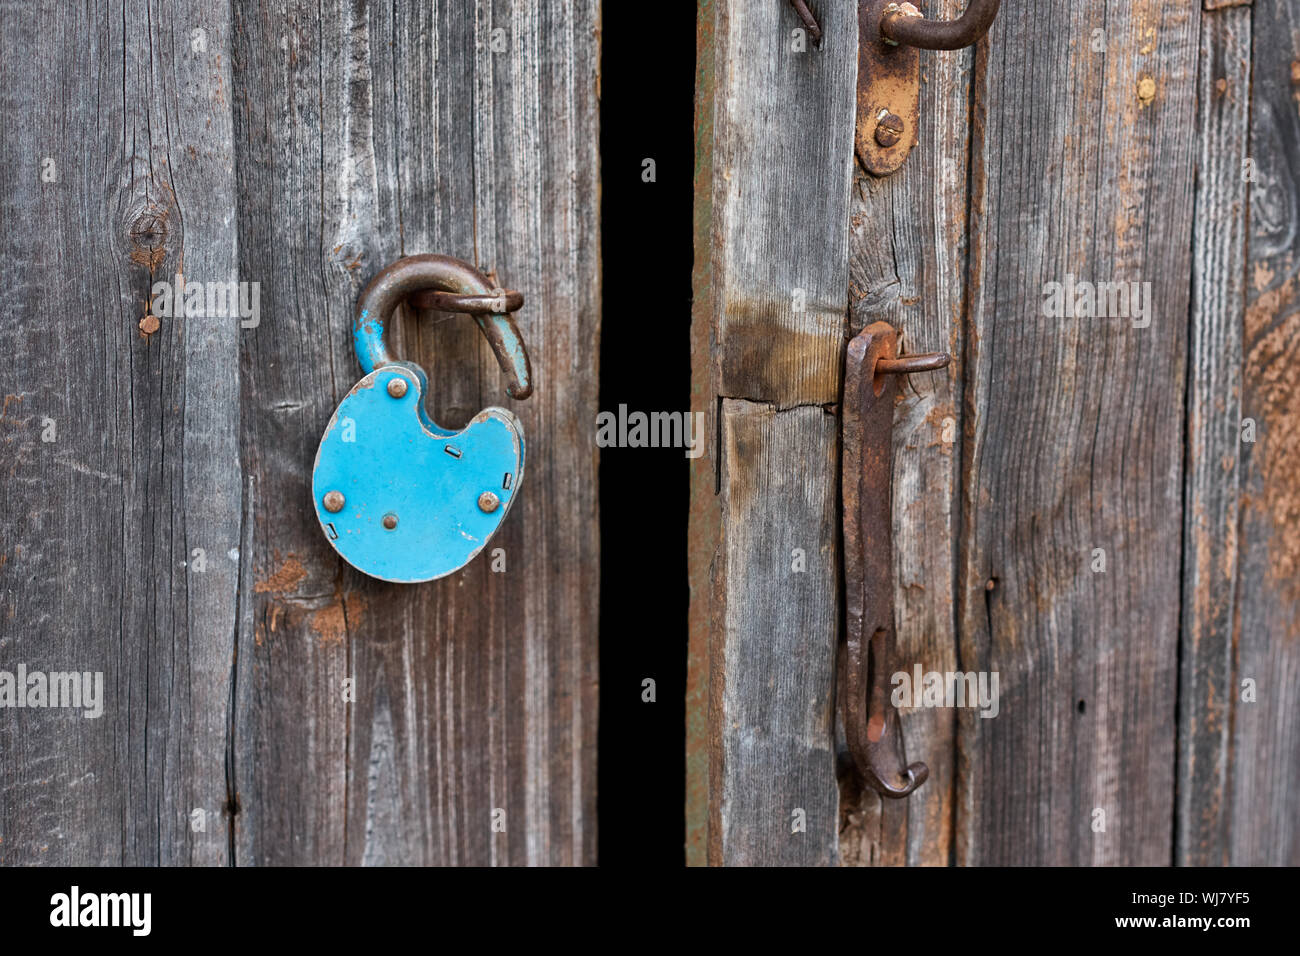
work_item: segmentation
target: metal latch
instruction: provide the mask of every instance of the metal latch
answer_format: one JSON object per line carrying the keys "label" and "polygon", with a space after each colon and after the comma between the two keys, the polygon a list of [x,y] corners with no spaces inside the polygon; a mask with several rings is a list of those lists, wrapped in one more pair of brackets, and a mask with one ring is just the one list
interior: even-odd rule
{"label": "metal latch", "polygon": [[856,152],[865,169],[877,176],[886,176],[900,167],[917,141],[919,118],[919,49],[951,50],[973,45],[986,34],[998,12],[1000,0],[971,0],[964,14],[956,21],[929,21],[913,3],[884,0],[858,0],[859,41],[856,132],[855,139]]}
{"label": "metal latch", "polygon": [[842,413],[842,513],[846,606],[846,640],[839,659],[839,695],[841,719],[850,753],[861,779],[884,797],[906,797],[929,777],[925,763],[905,764],[896,711],[890,700],[890,650],[895,642],[891,496],[892,427],[899,375],[945,368],[951,360],[947,353],[928,353],[898,357],[896,330],[886,322],[870,324],[847,345]]}

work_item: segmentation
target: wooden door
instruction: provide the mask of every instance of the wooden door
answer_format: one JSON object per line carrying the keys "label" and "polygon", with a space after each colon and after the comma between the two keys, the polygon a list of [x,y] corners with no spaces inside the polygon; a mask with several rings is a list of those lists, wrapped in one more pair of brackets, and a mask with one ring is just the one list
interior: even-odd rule
{"label": "wooden door", "polygon": [[[688,859],[716,864],[1295,864],[1300,862],[1300,681],[1300,587],[1294,415],[1300,411],[1297,219],[1300,215],[1300,18],[1287,0],[1221,2],[1008,1],[976,49],[923,53],[920,139],[901,171],[877,180],[853,159],[857,32],[855,3],[812,3],[825,39],[801,49],[792,5],[715,0],[700,5],[695,342],[695,391],[715,414],[716,445],[693,474]],[[910,378],[895,409],[892,498],[898,671],[999,673],[1001,706],[992,720],[969,708],[910,706],[900,711],[908,760],[926,761],[931,778],[906,801],[883,800],[836,769],[843,745],[834,710],[834,659],[841,630],[838,441],[844,346],[849,336],[878,319],[899,328],[905,351],[950,350],[948,370]],[[1149,283],[1150,321],[1045,316],[1048,284],[1075,281]],[[957,17],[962,0],[929,0],[927,17]]]}
{"label": "wooden door", "polygon": [[[586,427],[595,414],[598,301],[596,124],[598,49],[596,0],[556,5],[514,0],[479,3],[115,2],[8,7],[0,20],[0,255],[3,514],[0,518],[0,669],[103,674],[101,716],[51,709],[8,710],[0,722],[0,862],[79,864],[594,863],[597,561],[595,450]],[[347,568],[323,540],[310,504],[310,467],[325,423],[360,373],[347,330],[358,291],[388,262],[417,251],[457,255],[527,297],[519,319],[538,383],[531,400],[509,401],[492,355],[467,317],[406,316],[394,345],[430,373],[430,414],[456,428],[487,404],[508,405],[523,421],[529,453],[521,498],[486,554],[455,575],[426,585],[386,585]],[[154,283],[182,274],[185,281],[255,283],[260,319],[149,317]]]}

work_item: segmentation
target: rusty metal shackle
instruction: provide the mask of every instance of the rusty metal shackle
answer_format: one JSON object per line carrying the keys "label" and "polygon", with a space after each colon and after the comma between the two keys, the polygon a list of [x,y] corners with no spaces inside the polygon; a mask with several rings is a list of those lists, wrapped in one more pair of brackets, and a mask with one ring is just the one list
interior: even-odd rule
{"label": "rusty metal shackle", "polygon": [[879,31],[885,42],[933,50],[956,50],[975,44],[987,33],[998,13],[1001,0],[969,0],[966,10],[956,21],[929,21],[910,3],[887,3],[880,18]]}
{"label": "rusty metal shackle", "polygon": [[516,291],[496,289],[482,273],[467,262],[445,255],[423,254],[402,258],[377,274],[359,298],[352,327],[356,356],[366,375],[382,365],[395,364],[385,345],[384,334],[398,305],[404,300],[415,307],[471,314],[489,343],[508,382],[507,394],[516,399],[527,399],[532,393],[531,365],[524,342],[510,313],[523,305],[523,295]]}

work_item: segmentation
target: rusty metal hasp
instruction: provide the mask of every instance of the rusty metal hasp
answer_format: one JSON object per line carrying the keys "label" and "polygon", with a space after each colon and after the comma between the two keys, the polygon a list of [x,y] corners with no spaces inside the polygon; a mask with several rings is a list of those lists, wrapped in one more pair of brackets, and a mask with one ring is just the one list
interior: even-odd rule
{"label": "rusty metal hasp", "polygon": [[419,255],[404,258],[378,273],[360,297],[352,327],[354,349],[365,375],[339,404],[321,440],[313,470],[313,502],[321,528],[333,548],[358,571],[382,580],[405,583],[433,580],[459,570],[475,557],[498,529],[517,494],[525,466],[522,425],[510,411],[496,406],[483,409],[460,431],[445,429],[432,422],[423,405],[428,380],[421,366],[390,357],[383,337],[397,307],[404,299],[414,306],[473,314],[508,380],[507,394],[520,400],[532,393],[530,362],[510,311],[523,305],[520,293],[497,289],[470,264],[447,256]]}
{"label": "rusty metal hasp", "polygon": [[856,152],[865,169],[877,176],[886,176],[900,167],[917,141],[919,121],[919,49],[950,50],[972,45],[985,35],[996,16],[1001,0],[971,0],[964,14],[956,21],[929,21],[913,3],[886,0],[858,0],[859,43],[856,132],[855,139]]}
{"label": "rusty metal hasp", "polygon": [[895,642],[891,496],[892,427],[899,375],[944,368],[951,359],[943,352],[898,357],[896,330],[886,322],[871,324],[849,342],[846,357],[842,422],[842,513],[846,606],[846,642],[840,660],[839,698],[842,725],[854,764],[863,781],[885,797],[906,797],[926,780],[929,768],[923,763],[905,764],[896,711],[890,702],[889,653]]}

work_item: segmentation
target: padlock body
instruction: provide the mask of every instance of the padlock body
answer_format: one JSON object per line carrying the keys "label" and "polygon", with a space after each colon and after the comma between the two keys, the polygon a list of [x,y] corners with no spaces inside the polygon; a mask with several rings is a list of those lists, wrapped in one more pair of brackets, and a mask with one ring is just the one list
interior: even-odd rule
{"label": "padlock body", "polygon": [[[520,422],[507,410],[492,406],[478,413],[465,428],[454,432],[439,428],[423,410],[425,376],[418,366],[403,362],[379,367],[358,382],[338,406],[322,438],[313,471],[313,504],[327,540],[350,565],[370,576],[391,582],[414,583],[440,578],[461,569],[483,549],[504,520],[522,480],[525,449]],[[389,386],[399,378],[405,387]]]}

